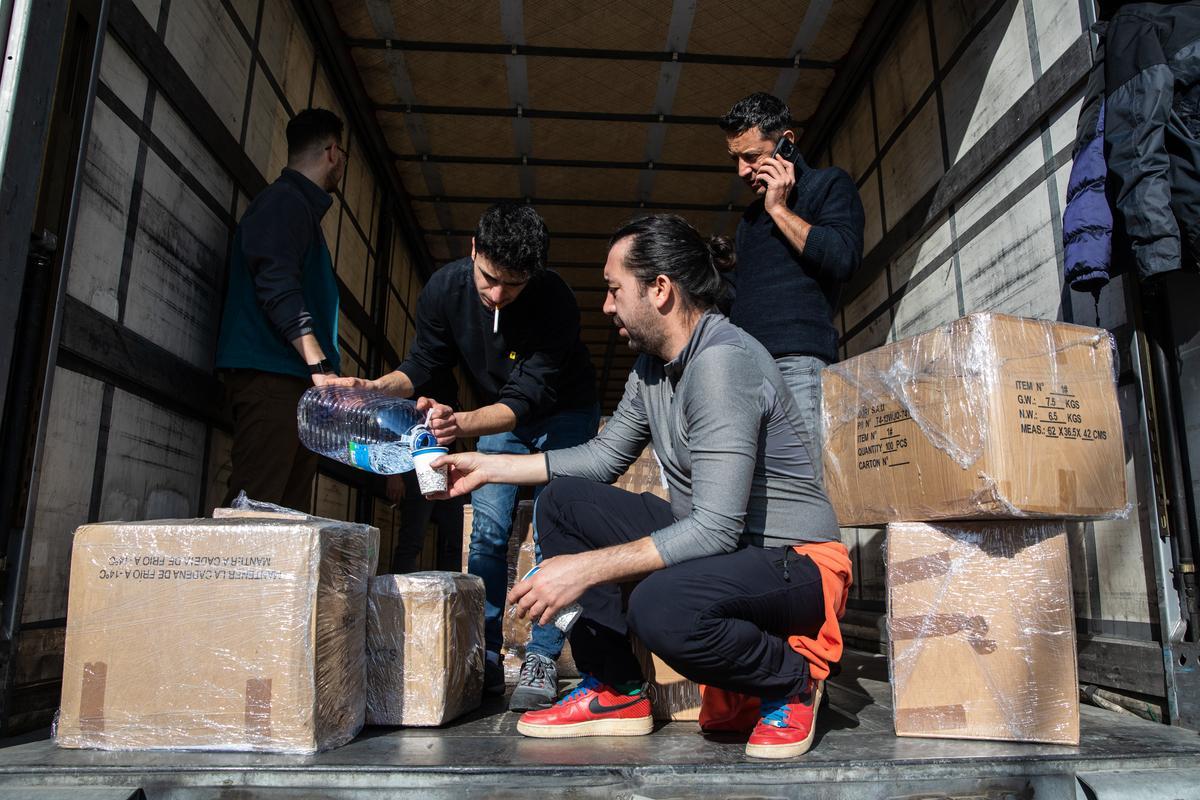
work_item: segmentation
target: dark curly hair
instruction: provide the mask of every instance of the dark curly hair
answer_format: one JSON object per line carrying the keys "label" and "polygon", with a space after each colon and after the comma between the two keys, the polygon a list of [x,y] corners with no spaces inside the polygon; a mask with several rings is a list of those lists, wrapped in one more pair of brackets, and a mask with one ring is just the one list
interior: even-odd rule
{"label": "dark curly hair", "polygon": [[727,237],[715,236],[706,238],[684,219],[675,215],[651,215],[634,219],[622,225],[609,241],[609,248],[626,237],[634,237],[622,265],[634,274],[643,285],[651,284],[659,274],[666,276],[680,289],[683,303],[690,308],[704,310],[716,306],[724,312],[730,286],[721,274],[733,268],[736,260],[733,245]]}
{"label": "dark curly hair", "polygon": [[495,266],[525,277],[530,277],[546,269],[549,240],[549,233],[543,220],[532,206],[512,203],[499,203],[488,208],[480,218],[474,236],[476,252],[484,256]]}
{"label": "dark curly hair", "polygon": [[789,127],[792,119],[788,106],[779,98],[764,92],[757,92],[746,97],[734,104],[730,111],[719,120],[719,126],[727,135],[739,135],[753,128],[758,128],[764,137],[771,138]]}

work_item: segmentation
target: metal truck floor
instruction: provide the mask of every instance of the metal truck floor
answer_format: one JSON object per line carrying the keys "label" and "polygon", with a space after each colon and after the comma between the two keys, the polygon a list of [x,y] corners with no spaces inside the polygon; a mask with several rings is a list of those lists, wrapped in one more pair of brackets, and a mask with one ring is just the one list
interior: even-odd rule
{"label": "metal truck floor", "polygon": [[[73,798],[87,800],[91,791],[141,788],[147,798],[341,798],[610,797],[641,798],[751,797],[824,799],[857,798],[971,798],[978,800],[1129,797],[1129,783],[1147,788],[1147,797],[1200,797],[1200,737],[1196,733],[1086,706],[1082,710],[1082,740],[1079,747],[895,737],[892,726],[891,696],[883,657],[848,652],[841,675],[828,683],[828,701],[819,720],[818,739],[807,757],[783,762],[750,761],[739,741],[701,736],[695,723],[662,723],[650,737],[548,740],[525,739],[515,731],[516,715],[504,712],[499,699],[466,718],[439,729],[367,728],[355,741],[339,749],[309,757],[230,753],[81,751],[59,749],[48,739],[0,749],[0,798],[40,795],[32,789],[79,787]],[[1119,793],[1111,794],[1103,788],[1109,776],[1125,778]]]}

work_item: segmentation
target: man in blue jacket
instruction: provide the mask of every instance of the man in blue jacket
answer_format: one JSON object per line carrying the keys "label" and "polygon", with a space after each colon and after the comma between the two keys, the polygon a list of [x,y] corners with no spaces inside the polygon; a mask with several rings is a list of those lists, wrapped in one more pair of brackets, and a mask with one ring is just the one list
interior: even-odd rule
{"label": "man in blue jacket", "polygon": [[234,421],[231,475],[226,505],[243,489],[251,498],[309,511],[318,457],[302,446],[297,434],[296,408],[301,395],[311,385],[321,385],[340,370],[337,336],[339,295],[330,253],[320,223],[332,203],[330,195],[344,175],[347,154],[341,145],[343,121],[329,110],[309,108],[296,115],[287,126],[288,162],[278,178],[256,197],[245,212],[236,231],[215,366],[222,371]]}

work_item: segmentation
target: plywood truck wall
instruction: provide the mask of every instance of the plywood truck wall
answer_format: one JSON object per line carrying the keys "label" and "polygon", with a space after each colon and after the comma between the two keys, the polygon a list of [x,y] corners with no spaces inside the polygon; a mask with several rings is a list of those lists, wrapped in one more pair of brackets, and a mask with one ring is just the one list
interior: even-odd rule
{"label": "plywood truck wall", "polygon": [[[236,221],[258,187],[275,178],[286,159],[285,125],[293,112],[312,104],[346,115],[309,36],[289,0],[159,2],[155,0],[114,0],[104,49],[73,258],[70,262],[62,348],[56,368],[23,615],[18,672],[18,687],[54,681],[60,675],[72,530],[85,521],[193,516],[217,505],[226,488],[230,442],[212,368],[230,244]],[[346,144],[351,162],[323,223],[337,273],[359,310],[342,315],[338,329],[346,374],[367,375],[385,337],[393,353],[404,353],[413,334],[413,307],[423,281],[403,237],[380,235],[387,220],[382,182],[363,153],[361,131],[348,129]],[[359,512],[358,489],[321,474],[315,488],[317,513],[352,520]],[[379,502],[366,521],[383,524],[384,547],[389,547],[398,519]],[[373,331],[359,325],[364,315],[373,320]]]}

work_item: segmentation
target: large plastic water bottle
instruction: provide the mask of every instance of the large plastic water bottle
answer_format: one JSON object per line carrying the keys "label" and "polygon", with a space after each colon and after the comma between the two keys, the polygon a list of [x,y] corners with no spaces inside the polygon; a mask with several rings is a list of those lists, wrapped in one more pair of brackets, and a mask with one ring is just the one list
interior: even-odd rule
{"label": "large plastic water bottle", "polygon": [[364,389],[325,386],[308,388],[299,402],[297,412],[299,437],[304,446],[313,451],[354,467],[380,474],[396,474],[414,469],[411,453],[414,449],[436,445],[436,440],[425,425],[425,418],[412,401]]}

